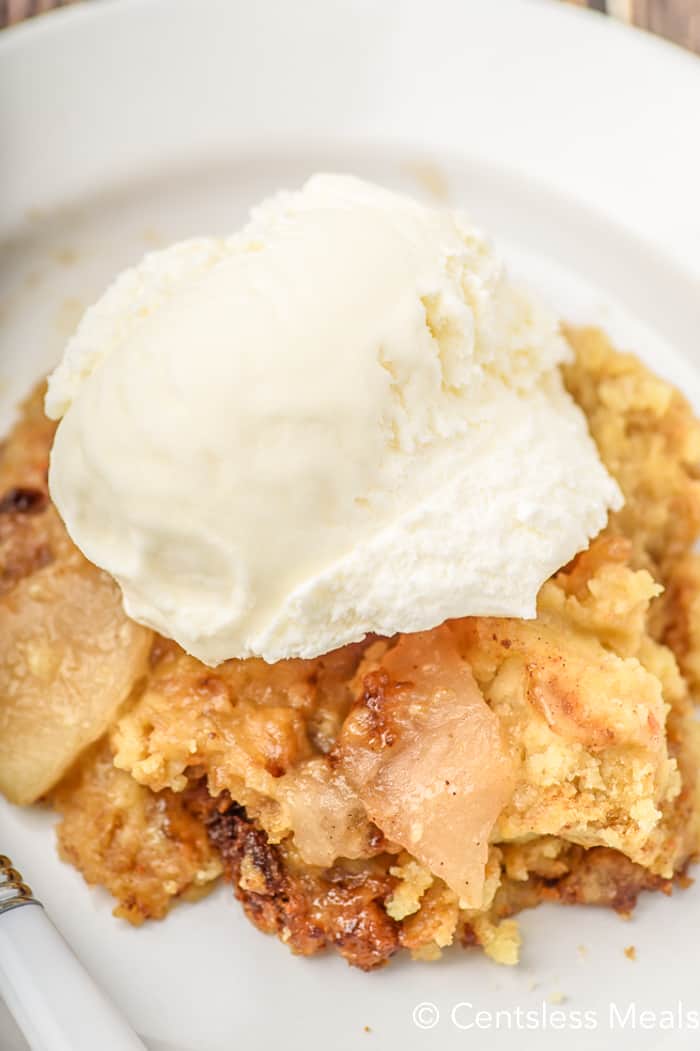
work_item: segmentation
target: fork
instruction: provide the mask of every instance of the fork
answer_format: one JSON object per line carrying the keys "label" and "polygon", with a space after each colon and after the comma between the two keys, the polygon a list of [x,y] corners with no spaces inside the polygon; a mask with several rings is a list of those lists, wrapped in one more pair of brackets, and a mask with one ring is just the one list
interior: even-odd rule
{"label": "fork", "polygon": [[33,1051],[92,1051],[99,1046],[102,1051],[145,1051],[144,1045],[84,969],[49,919],[43,907],[7,856],[0,855],[0,992]]}

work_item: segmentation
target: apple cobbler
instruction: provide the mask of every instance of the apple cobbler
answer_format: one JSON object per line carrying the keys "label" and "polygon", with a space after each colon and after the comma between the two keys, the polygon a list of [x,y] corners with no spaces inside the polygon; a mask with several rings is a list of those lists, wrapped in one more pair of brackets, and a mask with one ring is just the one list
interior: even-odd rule
{"label": "apple cobbler", "polygon": [[575,361],[563,369],[567,386],[584,412],[604,463],[623,489],[625,504],[587,549],[545,583],[539,594],[537,619],[464,618],[418,634],[366,640],[312,660],[230,660],[212,669],[124,616],[117,587],[72,546],[47,495],[46,466],[54,428],[43,415],[41,391],[30,398],[0,460],[0,788],[17,804],[47,796],[60,815],[58,849],[90,882],[105,886],[117,899],[116,914],[134,923],[164,916],[174,902],[203,894],[223,874],[253,922],[305,956],[332,945],[351,963],[370,970],[406,947],[416,958],[431,959],[452,943],[480,946],[500,963],[517,961],[520,935],[513,914],[543,901],[598,904],[628,913],[642,890],[670,891],[698,849],[700,735],[690,699],[700,680],[700,560],[692,550],[700,528],[700,427],[681,395],[594,330],[570,330]]}

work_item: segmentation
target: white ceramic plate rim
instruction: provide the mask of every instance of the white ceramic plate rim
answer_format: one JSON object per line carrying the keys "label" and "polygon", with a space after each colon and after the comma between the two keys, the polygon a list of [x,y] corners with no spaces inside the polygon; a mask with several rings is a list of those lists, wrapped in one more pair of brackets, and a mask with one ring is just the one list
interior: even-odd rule
{"label": "white ceramic plate rim", "polygon": [[[25,212],[74,199],[87,189],[120,183],[134,172],[178,162],[185,155],[218,153],[234,140],[251,146],[282,137],[290,142],[328,140],[399,145],[442,153],[446,151],[508,169],[517,155],[520,169],[536,182],[562,190],[648,238],[693,269],[700,270],[700,211],[697,204],[700,150],[696,129],[700,62],[680,48],[592,13],[546,0],[497,0],[487,5],[477,0],[403,0],[377,5],[371,0],[309,0],[297,5],[257,0],[247,28],[259,31],[273,19],[279,30],[266,38],[263,56],[253,47],[236,48],[224,32],[217,43],[216,25],[233,10],[247,33],[240,6],[218,0],[103,0],[69,8],[5,32],[0,40],[0,117],[6,154],[0,230],[10,230]],[[362,77],[376,59],[371,48],[373,34],[392,44],[395,69],[384,80],[382,98],[362,96]],[[241,64],[249,95],[231,111],[231,125],[221,125],[221,106],[231,103],[228,71],[217,66],[223,57]],[[465,28],[473,18],[493,34],[492,49],[465,60]],[[193,83],[156,47],[190,53],[203,78],[196,86],[198,106],[192,106]],[[473,84],[482,77],[481,96],[464,104],[465,128],[457,120],[447,87]],[[499,62],[508,63],[507,77],[521,88],[504,99],[483,98],[492,77],[500,75]],[[254,102],[272,76],[280,86],[277,102],[261,115]],[[25,80],[28,62],[50,87],[39,100]],[[48,191],[36,145],[55,162]],[[361,53],[353,49],[361,26],[368,29]],[[218,49],[205,57],[197,50],[203,40]],[[313,75],[303,75],[302,62],[314,57]],[[76,84],[85,86],[76,108]],[[308,51],[297,50],[301,33]],[[426,121],[425,98],[433,109]]]}

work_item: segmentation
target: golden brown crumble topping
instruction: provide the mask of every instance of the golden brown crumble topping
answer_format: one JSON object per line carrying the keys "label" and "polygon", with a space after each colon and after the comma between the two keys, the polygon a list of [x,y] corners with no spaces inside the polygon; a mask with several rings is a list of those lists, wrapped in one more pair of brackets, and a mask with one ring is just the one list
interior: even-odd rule
{"label": "golden brown crumble topping", "polygon": [[172,903],[180,897],[191,899],[207,891],[222,871],[222,862],[210,843],[204,826],[182,807],[179,797],[169,792],[155,793],[148,791],[115,767],[107,743],[103,742],[92,749],[63,781],[53,795],[53,803],[63,816],[58,831],[59,850],[62,857],[80,869],[88,883],[104,885],[119,902],[114,913],[139,926],[144,920],[162,918]]}
{"label": "golden brown crumble topping", "polygon": [[[113,586],[74,550],[46,495],[46,465],[53,429],[43,416],[38,392],[29,402],[0,459],[0,622],[15,625],[0,648],[0,787],[20,802],[35,798],[88,746],[51,798],[61,815],[60,850],[91,882],[106,885],[118,900],[117,913],[135,923],[164,915],[172,901],[207,890],[222,869],[252,921],[305,955],[333,945],[351,962],[369,970],[404,948],[427,960],[454,942],[479,946],[502,963],[516,962],[520,937],[512,914],[543,901],[600,904],[628,913],[642,890],[669,890],[698,847],[700,737],[690,699],[700,677],[700,561],[691,551],[700,527],[700,427],[680,394],[593,330],[569,330],[577,360],[564,370],[567,385],[585,412],[602,457],[622,487],[627,502],[592,545],[542,587],[535,621],[468,617],[416,635],[366,641],[311,661],[228,661],[212,671],[168,642],[120,620]],[[81,731],[70,733],[71,705],[55,701],[72,681],[77,681]],[[86,688],[98,650],[105,656],[95,710]],[[33,627],[40,602],[54,624],[48,641]],[[41,705],[46,732],[37,742],[31,708]],[[90,623],[101,609],[104,636],[96,646]],[[20,739],[23,759],[7,767]]]}

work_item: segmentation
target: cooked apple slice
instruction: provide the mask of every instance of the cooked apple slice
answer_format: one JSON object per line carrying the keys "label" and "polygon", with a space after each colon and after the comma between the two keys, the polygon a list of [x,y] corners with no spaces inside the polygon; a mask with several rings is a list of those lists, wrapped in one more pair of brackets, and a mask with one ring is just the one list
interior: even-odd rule
{"label": "cooked apple slice", "polygon": [[31,804],[55,784],[84,748],[102,735],[144,671],[153,633],[126,619],[116,583],[74,551],[18,581],[0,600],[0,789],[13,803]]}
{"label": "cooked apple slice", "polygon": [[467,662],[460,657],[448,626],[428,632],[404,636],[380,658],[380,665],[363,677],[361,695],[345,722],[332,758],[357,793],[368,814],[386,836],[410,852],[452,888],[467,907],[480,907],[490,833],[513,788],[512,765],[502,741],[499,721],[484,700]]}

